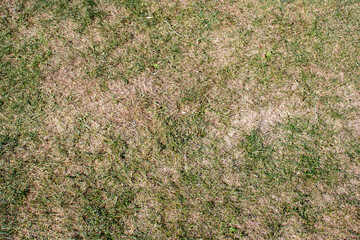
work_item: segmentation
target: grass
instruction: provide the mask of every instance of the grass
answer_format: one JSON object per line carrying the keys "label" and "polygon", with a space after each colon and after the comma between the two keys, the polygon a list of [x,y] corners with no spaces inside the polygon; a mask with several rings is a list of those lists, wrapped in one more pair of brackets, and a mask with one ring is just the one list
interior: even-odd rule
{"label": "grass", "polygon": [[360,170],[360,131],[359,106],[360,78],[358,53],[360,49],[360,4],[355,1],[203,1],[89,0],[4,0],[0,5],[0,239],[326,239],[358,239],[360,235]]}

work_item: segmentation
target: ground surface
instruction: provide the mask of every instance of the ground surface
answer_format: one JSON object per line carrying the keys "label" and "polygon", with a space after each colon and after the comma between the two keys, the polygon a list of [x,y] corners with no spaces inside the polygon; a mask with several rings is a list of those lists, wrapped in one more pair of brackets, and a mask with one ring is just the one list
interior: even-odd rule
{"label": "ground surface", "polygon": [[301,1],[292,0],[264,1],[184,0],[172,1],[118,0],[1,0],[0,8],[0,239],[360,239],[360,60],[360,2],[355,0]]}

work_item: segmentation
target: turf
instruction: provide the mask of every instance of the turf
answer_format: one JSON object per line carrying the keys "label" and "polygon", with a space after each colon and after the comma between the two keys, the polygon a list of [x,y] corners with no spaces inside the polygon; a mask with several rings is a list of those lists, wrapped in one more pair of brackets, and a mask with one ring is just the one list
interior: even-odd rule
{"label": "turf", "polygon": [[313,1],[281,0],[276,1],[198,0],[156,1],[132,0],[2,0],[0,7],[0,239],[360,239],[360,60],[360,5],[358,1],[344,0]]}

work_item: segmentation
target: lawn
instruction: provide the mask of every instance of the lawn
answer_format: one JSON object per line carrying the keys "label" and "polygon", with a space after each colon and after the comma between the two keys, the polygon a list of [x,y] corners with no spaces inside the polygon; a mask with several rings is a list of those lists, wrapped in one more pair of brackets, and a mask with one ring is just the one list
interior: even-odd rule
{"label": "lawn", "polygon": [[0,0],[0,239],[360,239],[360,2],[355,0],[332,0],[322,1],[300,0],[195,0]]}

